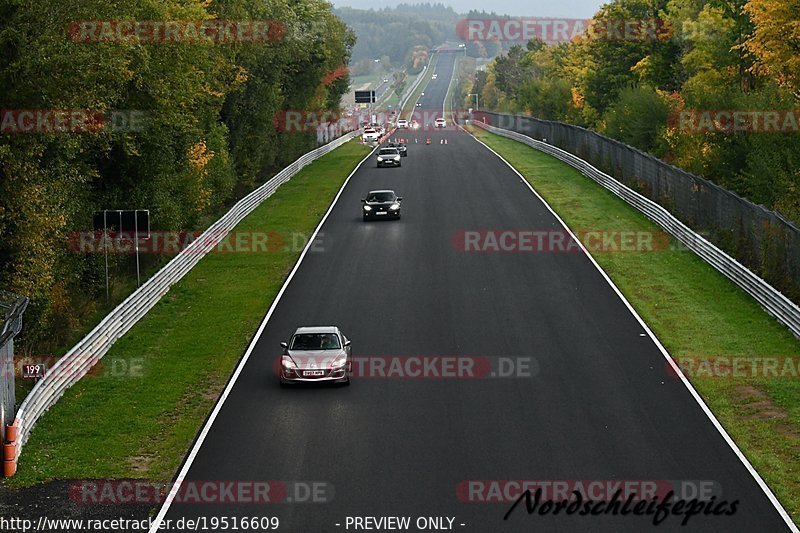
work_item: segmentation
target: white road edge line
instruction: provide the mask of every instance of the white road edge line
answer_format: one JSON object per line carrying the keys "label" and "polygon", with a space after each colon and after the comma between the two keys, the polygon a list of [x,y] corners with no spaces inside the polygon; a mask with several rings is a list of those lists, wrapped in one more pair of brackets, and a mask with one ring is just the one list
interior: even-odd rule
{"label": "white road edge line", "polygon": [[531,191],[544,205],[578,244],[581,249],[604,278],[642,327],[673,369],[717,430],[761,488],[764,493],[792,532],[800,533],[797,527],[769,487],[737,446],[699,394],[686,377],[661,343],[626,298],[577,237],[561,218],[518,170],[493,149],[463,128],[475,140],[491,152],[502,161],[518,175]]}
{"label": "white road edge line", "polygon": [[149,533],[158,533],[160,525],[179,491],[182,484],[215,420],[247,361],[290,282],[299,268],[308,251],[311,247],[317,235],[338,201],[342,193],[352,177],[371,156],[380,145],[378,145],[363,158],[348,176],[340,188],[328,209],[314,231],[290,273],[272,303],[252,340],[219,398],[194,444],[160,509],[150,528]]}

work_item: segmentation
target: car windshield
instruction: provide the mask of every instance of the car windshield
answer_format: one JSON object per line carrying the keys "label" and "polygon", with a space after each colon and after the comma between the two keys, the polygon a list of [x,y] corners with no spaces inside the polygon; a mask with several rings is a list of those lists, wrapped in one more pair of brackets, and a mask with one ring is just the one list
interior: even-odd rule
{"label": "car windshield", "polygon": [[379,155],[395,155],[398,153],[397,149],[393,148],[383,148],[385,149],[381,149]]}
{"label": "car windshield", "polygon": [[305,334],[296,334],[293,338],[290,347],[291,350],[305,351],[316,350],[324,350],[337,349],[341,348],[337,334],[332,333],[309,333]]}
{"label": "car windshield", "polygon": [[366,129],[365,128],[364,133],[373,133],[376,131],[372,129]]}
{"label": "car windshield", "polygon": [[390,202],[394,201],[396,197],[394,192],[371,192],[367,198],[367,202]]}

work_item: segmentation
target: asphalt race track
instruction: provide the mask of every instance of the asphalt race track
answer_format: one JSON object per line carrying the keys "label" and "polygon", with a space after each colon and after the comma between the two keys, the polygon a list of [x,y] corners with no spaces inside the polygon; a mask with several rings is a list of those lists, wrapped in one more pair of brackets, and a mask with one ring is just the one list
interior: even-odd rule
{"label": "asphalt race track", "polygon": [[[683,383],[671,375],[658,347],[589,259],[581,251],[464,253],[458,243],[465,230],[562,230],[558,221],[508,166],[465,132],[422,129],[394,134],[411,142],[401,168],[376,169],[374,155],[353,175],[322,228],[314,250],[307,254],[283,295],[189,469],[187,480],[324,482],[331,501],[324,503],[223,504],[172,503],[165,518],[277,516],[281,531],[303,532],[354,531],[346,517],[410,516],[412,526],[418,517],[454,517],[453,530],[484,532],[507,531],[785,531],[788,526]],[[504,521],[512,502],[470,502],[462,489],[469,480],[648,480],[660,486],[714,486],[716,502],[739,500],[734,516],[697,515],[681,528],[681,517],[671,515],[656,527],[651,516],[527,515],[523,503]],[[338,324],[353,343],[353,356],[411,357],[456,356],[469,361],[489,361],[497,373],[501,360],[531,365],[514,377],[483,375],[471,378],[354,377],[351,387],[280,387],[274,369],[281,347],[297,326]],[[393,188],[404,199],[400,221],[362,222],[360,200],[369,189]],[[422,111],[441,110],[452,72],[455,54],[443,53],[422,99]]]}

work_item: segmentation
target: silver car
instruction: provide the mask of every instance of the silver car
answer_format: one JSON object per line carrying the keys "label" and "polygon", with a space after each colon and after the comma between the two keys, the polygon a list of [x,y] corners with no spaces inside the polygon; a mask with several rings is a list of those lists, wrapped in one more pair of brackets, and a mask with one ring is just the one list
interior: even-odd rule
{"label": "silver car", "polygon": [[377,167],[392,166],[401,167],[401,156],[397,148],[390,148],[381,148],[377,155]]}
{"label": "silver car", "polygon": [[290,341],[280,343],[284,350],[281,360],[280,379],[281,385],[285,385],[306,382],[329,382],[349,385],[352,366],[351,353],[351,343],[336,326],[317,326],[315,327],[301,327],[296,330]]}

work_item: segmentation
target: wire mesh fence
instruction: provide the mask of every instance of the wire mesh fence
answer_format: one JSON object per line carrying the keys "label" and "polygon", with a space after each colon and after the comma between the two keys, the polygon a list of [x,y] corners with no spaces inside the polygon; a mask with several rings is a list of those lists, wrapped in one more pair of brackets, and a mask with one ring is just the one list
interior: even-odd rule
{"label": "wire mesh fence", "polygon": [[482,111],[473,117],[493,126],[517,132],[560,148],[582,159],[668,210],[671,214],[734,258],[796,303],[800,302],[800,228],[780,214],[753,203],[705,179],[675,167],[637,149],[584,128],[553,121],[546,121],[531,117]]}

